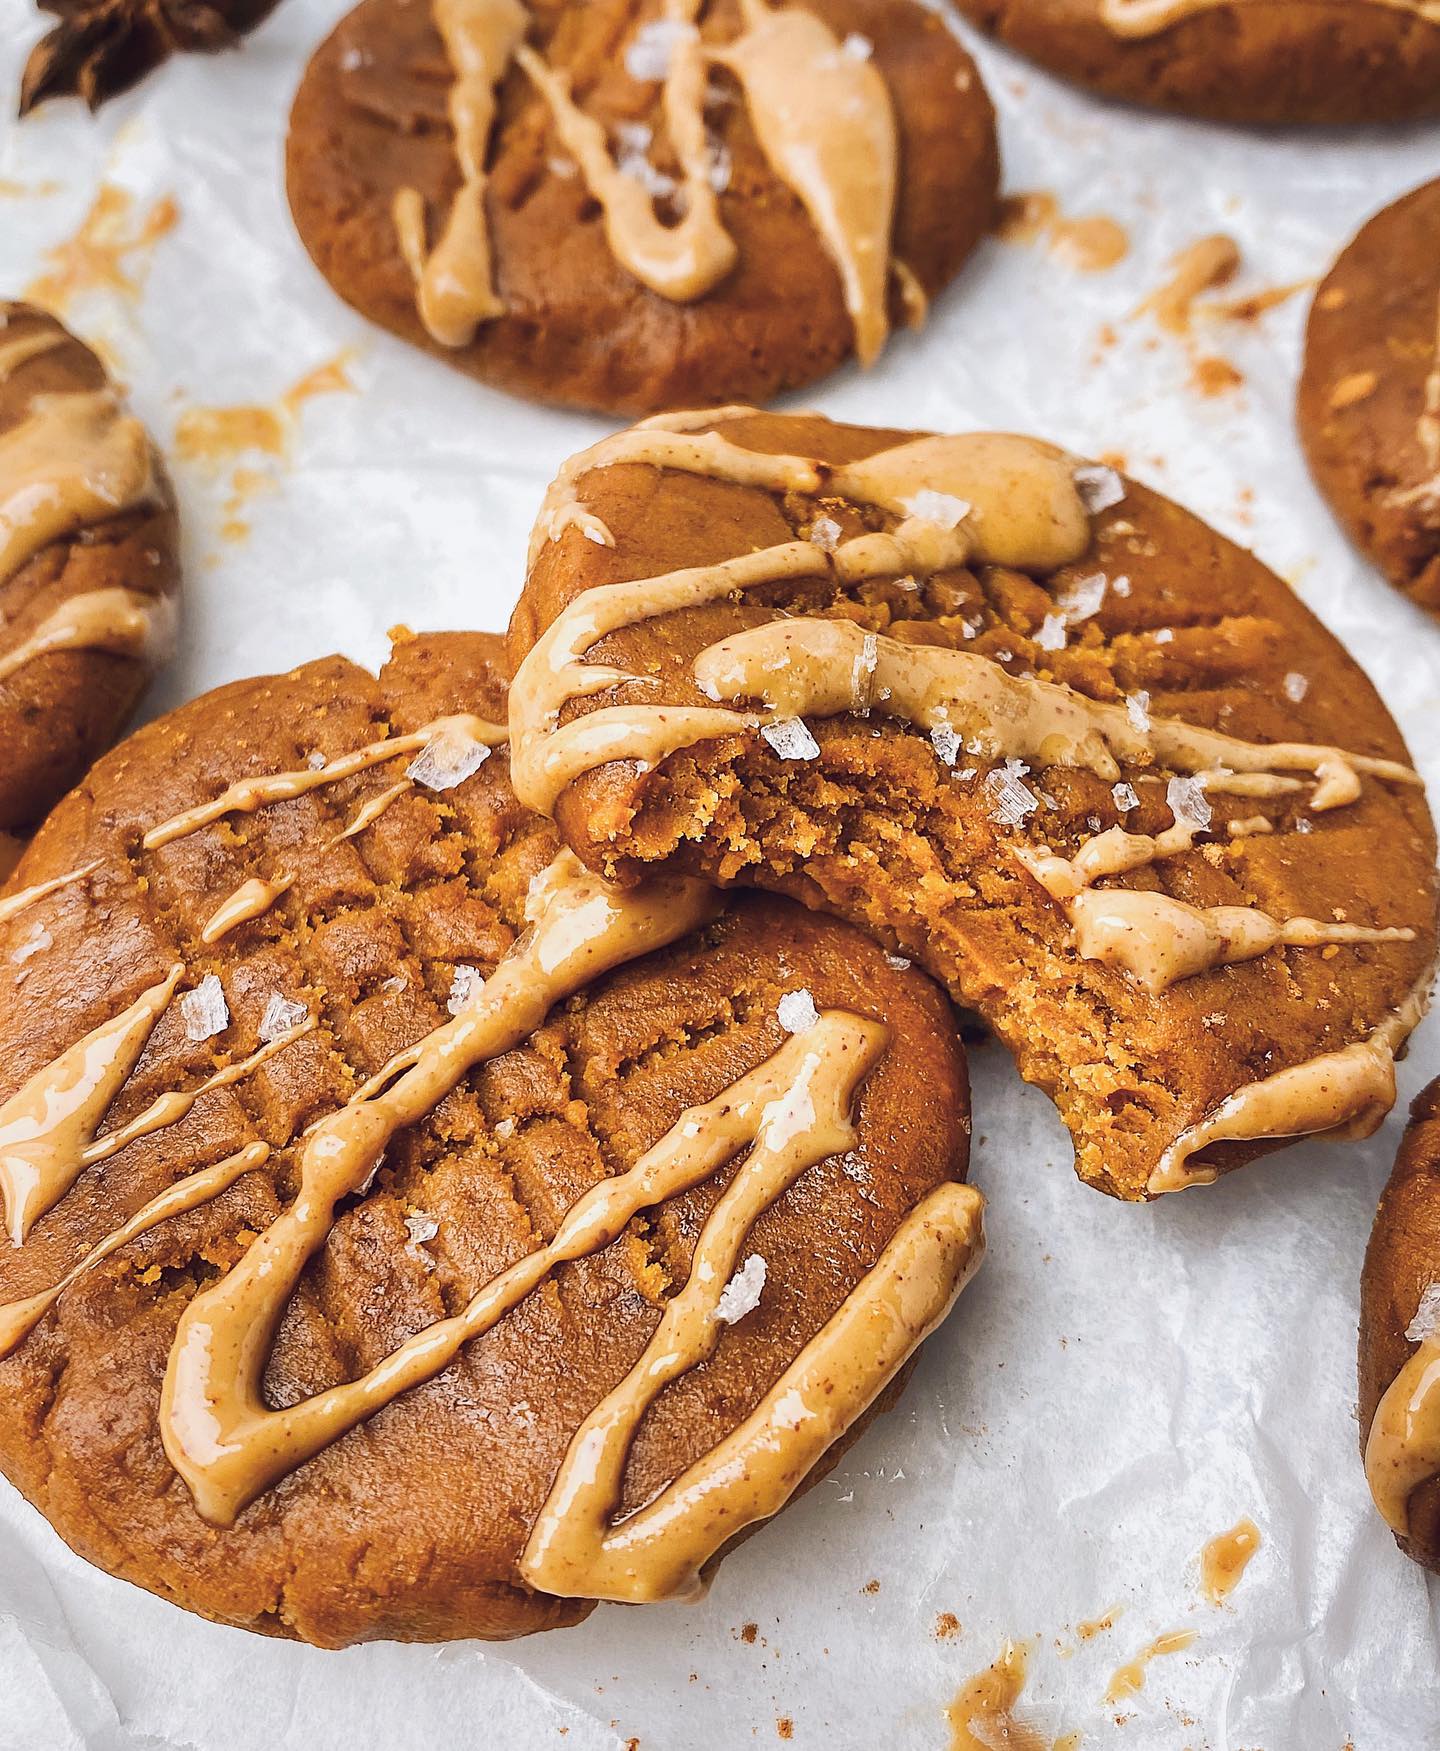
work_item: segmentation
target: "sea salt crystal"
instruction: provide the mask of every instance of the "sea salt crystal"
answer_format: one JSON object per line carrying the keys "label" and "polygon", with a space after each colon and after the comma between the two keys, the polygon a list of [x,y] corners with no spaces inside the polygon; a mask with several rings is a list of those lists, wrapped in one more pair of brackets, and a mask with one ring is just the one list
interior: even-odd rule
{"label": "sea salt crystal", "polygon": [[731,153],[723,141],[712,137],[707,142],[710,160],[707,172],[707,180],[713,192],[718,194],[726,192],[730,185],[733,168]]}
{"label": "sea salt crystal", "polygon": [[1154,642],[1158,645],[1168,645],[1174,641],[1175,634],[1173,629],[1163,627],[1156,630],[1153,636]]}
{"label": "sea salt crystal", "polygon": [[838,544],[842,531],[841,527],[834,519],[822,515],[812,522],[808,540],[825,552],[833,552]]}
{"label": "sea salt crystal", "polygon": [[516,1129],[516,1121],[512,1118],[505,1118],[497,1123],[494,1127],[494,1135],[501,1140],[506,1140],[513,1136]]}
{"label": "sea salt crystal", "polygon": [[180,1008],[187,1040],[197,1043],[208,1039],[224,1031],[228,1027],[230,1018],[228,1008],[220,980],[214,973],[205,976],[197,986],[180,999]]}
{"label": "sea salt crystal", "polygon": [[964,781],[972,780],[977,776],[978,768],[974,766],[966,766],[968,767],[958,770],[955,774],[956,779]]}
{"label": "sea salt crystal", "polygon": [[1116,470],[1104,465],[1084,465],[1073,472],[1072,480],[1087,514],[1094,515],[1123,501],[1126,495],[1123,480]]}
{"label": "sea salt crystal", "polygon": [[53,939],[46,927],[37,923],[10,957],[13,964],[20,965],[52,945]]}
{"label": "sea salt crystal", "polygon": [[932,727],[930,731],[930,739],[937,755],[948,766],[954,766],[962,745],[960,735],[948,725],[939,724]]}
{"label": "sea salt crystal", "polygon": [[983,785],[991,800],[991,819],[998,824],[1004,826],[1019,826],[1039,805],[1038,798],[1020,779],[1030,771],[1026,763],[1008,758],[1004,763],[987,774]]}
{"label": "sea salt crystal", "polygon": [[649,21],[636,32],[627,47],[624,58],[625,68],[632,78],[644,82],[660,82],[668,76],[675,48],[682,42],[694,39],[698,34],[694,25],[681,19],[661,18]]}
{"label": "sea salt crystal", "polygon": [[1149,713],[1150,694],[1146,691],[1142,690],[1126,698],[1125,705],[1128,720],[1132,728],[1141,733],[1148,731],[1152,725]]}
{"label": "sea salt crystal", "polygon": [[725,1286],[715,1307],[713,1316],[717,1322],[731,1325],[742,1319],[759,1305],[767,1274],[766,1262],[763,1256],[752,1253]]}
{"label": "sea salt crystal", "polygon": [[841,45],[841,53],[849,59],[862,62],[870,59],[873,54],[873,44],[869,38],[858,32],[851,32],[844,39]]}
{"label": "sea salt crystal", "polygon": [[1291,671],[1283,677],[1282,688],[1287,699],[1293,703],[1300,703],[1306,696],[1309,686],[1307,678],[1299,672]]}
{"label": "sea salt crystal", "polygon": [[884,957],[888,966],[895,970],[904,970],[910,968],[912,964],[910,959],[902,955],[886,952]]}
{"label": "sea salt crystal", "polygon": [[455,969],[447,1003],[448,1012],[453,1016],[457,1016],[467,1007],[484,983],[483,976],[477,967],[460,963]]}
{"label": "sea salt crystal", "polygon": [[1202,781],[1194,776],[1178,776],[1170,779],[1167,785],[1167,800],[1177,823],[1183,820],[1191,822],[1202,830],[1210,828],[1212,812]]}
{"label": "sea salt crystal", "polygon": [[1119,782],[1112,787],[1112,795],[1116,808],[1122,812],[1128,812],[1139,806],[1140,798],[1134,787],[1127,782]]}
{"label": "sea salt crystal", "polygon": [[1108,585],[1108,581],[1104,574],[1096,573],[1080,578],[1070,585],[1059,599],[1057,605],[1066,622],[1071,623],[1085,620],[1094,616],[1102,606]]}
{"label": "sea salt crystal", "polygon": [[900,501],[909,515],[922,520],[935,523],[946,529],[954,529],[973,509],[970,503],[953,495],[926,488]]}
{"label": "sea salt crystal", "polygon": [[1057,651],[1065,648],[1067,641],[1066,623],[1062,615],[1052,613],[1045,616],[1035,636],[1034,642],[1043,650]]}
{"label": "sea salt crystal", "polygon": [[578,167],[574,161],[568,157],[552,156],[547,159],[547,167],[552,175],[561,180],[569,180],[577,174]]}
{"label": "sea salt crystal", "polygon": [[861,650],[853,665],[851,681],[853,706],[857,710],[868,716],[871,694],[871,685],[878,663],[878,637],[872,631],[863,635]]}
{"label": "sea salt crystal", "polygon": [[407,976],[398,974],[386,978],[380,985],[380,990],[388,994],[397,994],[407,988],[409,982]]}
{"label": "sea salt crystal", "polygon": [[269,1043],[283,1036],[306,1020],[309,1013],[307,1006],[276,992],[271,994],[257,1030],[260,1043]]}
{"label": "sea salt crystal", "polygon": [[406,776],[429,790],[444,791],[454,788],[467,779],[491,756],[492,748],[466,731],[453,726],[437,734],[407,767]]}
{"label": "sea salt crystal", "polygon": [[1405,1333],[1407,1340],[1414,1342],[1423,1342],[1435,1336],[1440,1326],[1440,1281],[1431,1281],[1423,1292],[1415,1314]]}
{"label": "sea salt crystal", "polygon": [[1299,834],[1309,835],[1314,831],[1314,825],[1312,821],[1304,817],[1299,817],[1295,823],[1295,831]]}
{"label": "sea salt crystal", "polygon": [[806,760],[818,757],[820,748],[808,727],[801,718],[785,718],[762,725],[761,735],[770,747],[780,758],[788,760]]}
{"label": "sea salt crystal", "polygon": [[327,755],[315,749],[306,756],[306,766],[311,770],[318,771],[327,765]]}
{"label": "sea salt crystal", "polygon": [[791,1034],[799,1034],[807,1031],[818,1023],[819,1013],[809,989],[801,988],[782,995],[777,1005],[777,1018],[784,1029]]}
{"label": "sea salt crystal", "polygon": [[1132,592],[1131,580],[1123,574],[1111,580],[1110,587],[1114,594],[1123,598],[1128,598]]}
{"label": "sea salt crystal", "polygon": [[404,1219],[408,1235],[407,1250],[413,1250],[436,1237],[439,1231],[439,1223],[434,1217],[423,1211],[418,1210],[406,1215]]}
{"label": "sea salt crystal", "polygon": [[616,170],[638,182],[653,199],[662,199],[675,194],[677,184],[673,178],[657,169],[650,161],[648,155],[653,137],[652,130],[643,123],[622,122],[615,129],[617,139]]}

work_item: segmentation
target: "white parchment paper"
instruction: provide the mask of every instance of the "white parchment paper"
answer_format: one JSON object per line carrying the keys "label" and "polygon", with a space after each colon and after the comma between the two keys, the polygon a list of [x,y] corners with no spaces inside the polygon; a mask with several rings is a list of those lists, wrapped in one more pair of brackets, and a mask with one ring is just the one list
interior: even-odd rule
{"label": "white parchment paper", "polygon": [[[1431,1018],[1401,1070],[1402,1107],[1368,1145],[1299,1147],[1217,1185],[1133,1209],[1077,1184],[1060,1124],[994,1045],[975,1053],[976,1178],[990,1201],[988,1263],[924,1358],[905,1400],[810,1497],[730,1559],[703,1606],[598,1610],[583,1627],[508,1646],[369,1647],[335,1655],[215,1628],[82,1565],[13,1492],[0,1483],[0,1751],[565,1747],[711,1748],[779,1742],[784,1721],[799,1747],[945,1747],[944,1704],[1012,1638],[1034,1637],[1026,1700],[1041,1728],[1128,1751],[1402,1751],[1440,1744],[1440,1647],[1433,1594],[1371,1511],[1356,1449],[1354,1355],[1358,1271],[1377,1192],[1394,1154],[1404,1103],[1440,1066],[1440,1029]],[[280,179],[286,108],[305,58],[347,0],[288,0],[242,55],[175,64],[92,120],[73,104],[0,126],[0,286],[21,292],[80,224],[102,181],[130,192],[132,226],[167,195],[179,205],[175,228],[121,263],[138,288],[85,294],[68,311],[80,331],[103,344],[163,446],[195,404],[269,403],[343,347],[356,391],[310,399],[290,423],[287,455],[241,459],[270,483],[227,511],[234,469],[177,460],[190,587],[180,660],[146,707],[155,711],[221,681],[339,650],[377,662],[387,626],[503,628],[520,582],[525,535],[545,481],[603,425],[490,394],[361,323],[323,285],[292,234]],[[1238,294],[1316,277],[1365,215],[1440,169],[1440,130],[1262,136],[1111,109],[983,46],[978,55],[1001,112],[1007,188],[1051,190],[1069,215],[1110,214],[1130,230],[1131,254],[1108,273],[1082,274],[1036,245],[988,243],[918,337],[901,336],[869,377],[850,370],[804,398],[838,417],[922,427],[1032,429],[1089,454],[1112,451],[1284,573],[1378,681],[1432,785],[1440,784],[1440,629],[1397,598],[1347,549],[1306,477],[1290,424],[1305,295],[1251,323],[1203,322],[1189,346],[1130,316],[1176,251],[1206,232],[1226,231],[1244,252]],[[1201,1602],[1196,1553],[1244,1513],[1260,1525],[1265,1543],[1226,1608]],[[1194,1629],[1189,1649],[1154,1661],[1140,1694],[1106,1706],[1109,1674],[1161,1631]],[[0,12],[0,92],[11,94],[40,21],[18,0]],[[1198,354],[1228,359],[1244,383],[1207,399],[1189,384]],[[1078,1643],[1073,1626],[1114,1608],[1115,1629]]]}

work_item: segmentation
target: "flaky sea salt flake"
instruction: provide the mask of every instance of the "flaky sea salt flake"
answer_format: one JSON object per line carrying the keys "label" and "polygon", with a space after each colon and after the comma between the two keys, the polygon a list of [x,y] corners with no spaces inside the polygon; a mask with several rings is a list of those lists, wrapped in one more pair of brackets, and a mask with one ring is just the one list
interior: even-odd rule
{"label": "flaky sea salt flake", "polygon": [[1213,812],[1202,781],[1197,776],[1175,776],[1167,784],[1167,801],[1177,822],[1186,821],[1193,823],[1202,830],[1210,828]]}
{"label": "flaky sea salt flake", "polygon": [[1073,624],[1093,617],[1102,606],[1109,582],[1103,573],[1093,573],[1074,581],[1058,600],[1057,606],[1066,623]]}
{"label": "flaky sea salt flake", "polygon": [[257,1031],[260,1042],[264,1045],[284,1036],[307,1019],[309,1012],[306,1005],[288,998],[279,992],[273,992],[269,998]]}
{"label": "flaky sea salt flake", "polygon": [[767,1274],[767,1266],[763,1255],[751,1254],[726,1284],[715,1307],[713,1317],[717,1322],[732,1325],[742,1319],[759,1305]]}
{"label": "flaky sea salt flake", "polygon": [[483,977],[478,968],[467,964],[460,964],[455,967],[447,1003],[448,1012],[453,1016],[457,1016],[469,1005],[484,983]]}
{"label": "flaky sea salt flake", "polygon": [[180,1008],[187,1040],[198,1043],[218,1035],[228,1027],[230,1019],[228,1008],[219,977],[212,973],[205,976],[198,985],[180,999]]}
{"label": "flaky sea salt flake", "polygon": [[776,755],[785,760],[809,760],[819,756],[820,748],[805,722],[799,718],[784,718],[762,725],[761,735]]}
{"label": "flaky sea salt flake", "polygon": [[902,955],[886,951],[884,958],[888,966],[895,970],[905,970],[911,967],[912,963],[910,959]]}
{"label": "flaky sea salt flake", "polygon": [[1030,770],[1023,761],[1009,759],[988,773],[984,782],[984,788],[990,799],[990,817],[996,824],[1011,827],[1021,825],[1039,806],[1038,798],[1020,779]]}
{"label": "flaky sea salt flake", "polygon": [[855,61],[866,61],[872,57],[874,45],[869,38],[858,32],[851,32],[842,40],[841,51],[844,56]]}
{"label": "flaky sea salt flake", "polygon": [[1049,651],[1057,651],[1065,648],[1067,641],[1066,623],[1063,615],[1052,613],[1045,616],[1035,636],[1034,642],[1042,649]]}
{"label": "flaky sea salt flake", "polygon": [[1297,704],[1304,700],[1309,690],[1309,683],[1307,677],[1295,670],[1285,674],[1282,683],[1283,692],[1289,701]]}
{"label": "flaky sea salt flake", "polygon": [[437,1236],[439,1231],[439,1221],[425,1211],[417,1210],[406,1215],[404,1219],[408,1235],[407,1250],[416,1249]]}
{"label": "flaky sea salt flake", "polygon": [[624,65],[631,77],[642,82],[661,82],[668,76],[675,48],[682,42],[694,39],[698,33],[691,22],[673,18],[658,18],[646,22],[631,39],[625,51]]}
{"label": "flaky sea salt flake", "polygon": [[42,923],[33,925],[28,934],[11,956],[12,964],[20,965],[52,945],[53,939],[50,933]]}
{"label": "flaky sea salt flake", "polygon": [[1075,469],[1072,480],[1087,514],[1095,515],[1123,501],[1126,495],[1124,483],[1119,473],[1109,466],[1088,464]]}
{"label": "flaky sea salt flake", "polygon": [[1139,806],[1140,798],[1134,787],[1127,782],[1122,781],[1112,786],[1112,797],[1118,811],[1126,813]]}
{"label": "flaky sea salt flake", "polygon": [[810,542],[825,552],[834,552],[842,534],[841,526],[833,519],[828,516],[822,515],[813,520],[808,538]]}
{"label": "flaky sea salt flake", "polygon": [[1150,696],[1147,691],[1141,690],[1126,697],[1125,706],[1127,717],[1132,728],[1142,734],[1150,730],[1151,722],[1149,712]]}
{"label": "flaky sea salt flake", "polygon": [[959,734],[947,724],[937,724],[930,729],[930,739],[937,756],[948,766],[953,767],[960,752],[962,744]]}
{"label": "flaky sea salt flake", "polygon": [[953,529],[971,512],[972,504],[953,495],[926,488],[900,501],[911,517],[936,524],[945,529]]}
{"label": "flaky sea salt flake", "polygon": [[818,1023],[819,1013],[809,989],[801,988],[784,994],[778,1001],[776,1013],[781,1026],[790,1034],[799,1034],[807,1031]]}
{"label": "flaky sea salt flake", "polygon": [[451,726],[436,735],[406,768],[406,776],[431,791],[444,791],[454,788],[471,776],[491,755],[492,747],[458,727]]}
{"label": "flaky sea salt flake", "polygon": [[1440,1330],[1440,1280],[1429,1282],[1422,1294],[1414,1316],[1404,1334],[1410,1342],[1424,1342],[1435,1337]]}

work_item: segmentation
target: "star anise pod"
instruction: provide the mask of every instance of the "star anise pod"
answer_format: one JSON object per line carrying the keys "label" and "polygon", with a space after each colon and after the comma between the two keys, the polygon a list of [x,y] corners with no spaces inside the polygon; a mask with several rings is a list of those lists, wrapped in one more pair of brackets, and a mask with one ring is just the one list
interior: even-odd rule
{"label": "star anise pod", "polygon": [[80,95],[92,110],[130,87],[176,52],[214,53],[234,46],[272,11],[279,0],[37,0],[40,8],[61,20],[33,49],[22,76],[19,110],[21,116],[52,96]]}

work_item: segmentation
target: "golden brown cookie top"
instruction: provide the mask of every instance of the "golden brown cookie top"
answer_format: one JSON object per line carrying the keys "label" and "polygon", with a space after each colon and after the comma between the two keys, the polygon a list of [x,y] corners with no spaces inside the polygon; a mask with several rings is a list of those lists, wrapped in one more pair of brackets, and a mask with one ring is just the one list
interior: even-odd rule
{"label": "golden brown cookie top", "polygon": [[[147,727],[111,754],[55,812],[0,898],[0,1183],[12,1242],[0,1258],[0,1462],[75,1549],[210,1617],[329,1644],[371,1637],[507,1636],[578,1619],[595,1596],[642,1599],[685,1589],[721,1549],[837,1455],[979,1258],[979,1197],[961,1185],[968,1135],[963,1060],[940,992],[842,926],[760,896],[724,907],[698,883],[669,877],[625,897],[601,889],[513,797],[496,732],[506,706],[499,640],[454,634],[405,641],[378,680],[339,658],[220,690]],[[588,1474],[565,1454],[582,1430],[607,1458]],[[40,1415],[63,1373],[66,1415]]]}
{"label": "golden brown cookie top", "polygon": [[761,398],[813,380],[852,354],[873,359],[891,326],[918,319],[990,224],[997,172],[992,113],[974,68],[940,19],[911,0],[826,0],[812,7],[771,7],[758,0],[506,4],[477,10],[456,0],[365,0],[313,58],[294,105],[288,151],[289,197],[303,241],[335,288],[364,313],[469,373],[539,399],[633,413],[700,399]]}
{"label": "golden brown cookie top", "polygon": [[1052,1091],[1075,1138],[1081,1176],[1121,1196],[1153,1196],[1237,1164],[1280,1136],[1375,1125],[1393,1100],[1393,1054],[1421,1013],[1435,954],[1434,829],[1401,739],[1365,677],[1277,577],[1180,508],[1110,472],[1014,436],[936,438],[734,411],[663,420],[604,441],[563,469],[537,524],[531,573],[512,626],[514,758],[520,794],[548,808],[581,858],[623,880],[658,862],[790,893],[861,923],[930,969],[1004,1037],[1027,1075]]}
{"label": "golden brown cookie top", "polygon": [[118,732],[149,677],[173,648],[178,584],[177,532],[172,497],[158,457],[141,424],[125,413],[99,359],[49,314],[25,304],[0,302],[0,729],[8,754],[0,781],[0,827],[30,827]]}
{"label": "golden brown cookie top", "polygon": [[1440,613],[1440,267],[1434,242],[1440,227],[1440,179],[1421,186],[1375,215],[1346,247],[1318,289],[1311,308],[1298,402],[1299,431],[1316,481],[1356,543],[1396,586],[1432,613]]}

